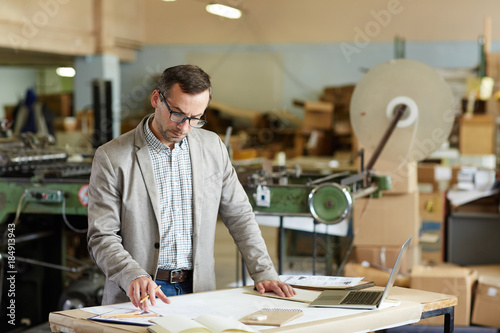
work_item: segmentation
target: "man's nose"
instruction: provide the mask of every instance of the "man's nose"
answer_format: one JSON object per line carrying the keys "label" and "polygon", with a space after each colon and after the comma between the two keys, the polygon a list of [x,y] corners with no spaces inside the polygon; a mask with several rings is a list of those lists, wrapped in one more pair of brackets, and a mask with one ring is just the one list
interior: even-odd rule
{"label": "man's nose", "polygon": [[181,123],[179,123],[177,127],[182,130],[185,131],[189,129],[190,128],[189,121],[190,120],[186,119]]}

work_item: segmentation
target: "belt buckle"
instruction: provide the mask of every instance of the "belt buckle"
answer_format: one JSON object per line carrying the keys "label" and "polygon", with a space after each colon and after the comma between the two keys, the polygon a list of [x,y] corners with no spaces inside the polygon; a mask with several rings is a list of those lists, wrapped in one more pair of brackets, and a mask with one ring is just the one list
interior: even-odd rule
{"label": "belt buckle", "polygon": [[174,282],[173,279],[173,274],[175,273],[179,273],[183,271],[180,269],[174,269],[176,270],[171,270],[170,273],[170,283],[172,284],[177,283],[179,282]]}

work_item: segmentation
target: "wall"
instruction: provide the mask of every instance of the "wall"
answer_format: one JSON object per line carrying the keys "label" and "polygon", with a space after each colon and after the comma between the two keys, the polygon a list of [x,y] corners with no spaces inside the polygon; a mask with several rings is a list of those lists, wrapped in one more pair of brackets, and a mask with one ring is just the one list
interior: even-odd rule
{"label": "wall", "polygon": [[[147,95],[154,86],[152,79],[168,66],[196,61],[212,76],[214,83],[214,98],[237,108],[265,110],[285,110],[301,118],[303,110],[293,105],[293,100],[316,100],[325,86],[356,83],[368,69],[394,58],[394,39],[396,35],[406,39],[406,58],[415,59],[436,68],[475,68],[479,62],[478,37],[485,32],[485,16],[491,17],[492,26],[491,35],[493,41],[500,40],[500,2],[491,0],[474,1],[462,0],[362,0],[352,1],[328,0],[295,1],[285,0],[253,0],[250,4],[240,0],[231,1],[244,11],[242,20],[228,20],[206,13],[202,2],[196,1],[165,2],[154,0],[146,0],[145,45],[138,54],[136,62],[122,65],[122,105],[124,112],[132,113],[148,105]],[[251,74],[228,70],[224,67],[235,67],[240,66],[254,69]],[[266,84],[264,78],[281,82],[280,86]],[[492,51],[500,51],[500,43],[492,42]],[[267,100],[265,106],[255,100]],[[270,70],[274,73],[272,77],[267,76]],[[226,89],[232,83],[234,88]]]}
{"label": "wall", "polygon": [[[271,65],[275,71],[280,73],[282,86],[275,88],[281,95],[279,101],[272,104],[260,105],[258,110],[285,110],[301,118],[303,109],[292,105],[294,100],[317,100],[324,87],[356,83],[367,70],[394,57],[394,47],[392,42],[372,42],[359,53],[347,59],[340,49],[341,43],[311,43],[273,44],[181,45],[152,45],[143,47],[138,54],[136,62],[121,65],[122,81],[122,107],[125,112],[132,112],[143,109],[147,102],[147,96],[154,87],[153,78],[161,73],[166,67],[187,62],[191,59],[200,59],[204,55],[213,59],[218,56],[219,61],[214,66],[204,68],[214,79],[214,99],[224,102],[231,101],[231,106],[246,109],[256,106],[255,100],[262,95],[274,94],[267,90],[269,86],[261,83],[258,76],[241,77],[241,73],[228,73],[222,70],[227,62],[241,61],[240,66],[247,66],[244,61],[252,62],[252,58],[240,56],[254,53],[259,60],[263,54],[272,54],[274,59],[263,68],[268,69]],[[446,42],[406,42],[406,58],[417,60],[436,68],[474,68],[479,63],[479,47],[475,41],[450,41]],[[240,92],[236,98],[227,91],[216,89],[219,81],[233,82]],[[500,43],[493,43],[492,48],[500,51]]]}
{"label": "wall", "polygon": [[[214,79],[215,98],[234,107],[264,110],[285,110],[301,117],[303,109],[293,106],[293,100],[315,100],[325,86],[356,83],[368,69],[394,57],[393,38],[398,35],[406,39],[406,57],[421,61],[436,68],[474,68],[479,62],[478,36],[484,33],[484,16],[491,15],[493,51],[500,51],[500,2],[493,0],[470,1],[466,0],[359,0],[355,1],[323,0],[297,1],[293,0],[253,0],[249,2],[234,0],[230,2],[244,10],[243,19],[235,21],[217,17],[205,12],[204,2],[189,0],[169,3],[158,0],[133,0],[129,6],[123,6],[119,0],[4,0],[0,5],[0,46],[8,47],[12,42],[9,38],[14,33],[26,39],[31,49],[75,52],[75,40],[83,54],[82,47],[100,42],[103,49],[111,42],[120,49],[135,49],[143,40],[146,45],[138,51],[136,61],[121,64],[121,93],[122,117],[147,109],[149,92],[155,87],[154,79],[165,67],[198,60]],[[99,28],[93,20],[97,6],[108,17],[104,22],[115,22],[111,27],[105,23],[97,36],[95,29]],[[241,73],[228,71],[229,66],[254,69]],[[11,77],[1,75],[0,86],[10,85]],[[50,41],[56,36],[60,42],[69,39],[67,44],[50,45]],[[92,101],[85,99],[81,105],[87,105]],[[36,29],[27,34],[33,24]]]}
{"label": "wall", "polygon": [[29,87],[35,87],[36,83],[36,70],[28,68],[14,67],[4,67],[0,66],[0,119],[5,118],[4,107],[7,105],[15,105],[24,98],[26,91]]}

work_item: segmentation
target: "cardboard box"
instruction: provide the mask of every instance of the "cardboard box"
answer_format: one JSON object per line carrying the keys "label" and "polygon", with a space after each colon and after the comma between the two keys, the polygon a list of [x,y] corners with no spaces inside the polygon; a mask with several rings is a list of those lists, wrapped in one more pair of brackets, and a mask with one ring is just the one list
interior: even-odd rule
{"label": "cardboard box", "polygon": [[495,154],[495,119],[492,115],[482,114],[470,116],[465,115],[461,117],[460,121],[459,144],[460,155],[478,155]]}
{"label": "cardboard box", "polygon": [[419,238],[420,220],[418,211],[419,205],[419,194],[415,192],[406,194],[385,194],[380,198],[362,198],[356,199],[353,208],[353,223],[354,245],[391,246],[399,247],[407,240],[409,236],[413,237],[411,246],[418,243]]}
{"label": "cardboard box", "polygon": [[424,193],[442,192],[446,190],[452,186],[457,183],[457,175],[459,170],[458,166],[451,167],[442,165],[435,163],[419,163],[417,169],[417,177],[419,192]]}
{"label": "cardboard box", "polygon": [[[371,281],[375,283],[375,285],[385,287],[389,278],[390,273],[386,271],[371,267],[366,267],[358,263],[347,263],[345,266],[344,276],[349,277],[364,277],[363,281]],[[409,287],[410,283],[410,279],[409,275],[399,274],[396,279],[394,286],[405,287]]]}
{"label": "cardboard box", "polygon": [[420,217],[422,221],[443,222],[445,217],[445,192],[433,192],[431,193],[419,193],[419,211]]}
{"label": "cardboard box", "polygon": [[[371,267],[379,268],[383,270],[389,270],[393,268],[399,254],[401,247],[385,246],[355,246],[355,256],[358,263],[366,262],[370,264]],[[403,274],[408,274],[413,266],[419,264],[420,253],[418,244],[408,248],[399,272]]]}
{"label": "cardboard box", "polygon": [[73,93],[58,93],[56,94],[44,94],[38,95],[38,100],[42,102],[55,116],[64,117],[73,116]]}
{"label": "cardboard box", "polygon": [[476,290],[471,323],[474,324],[493,327],[500,328],[500,277],[486,276],[479,276],[477,288]]}
{"label": "cardboard box", "polygon": [[304,105],[305,113],[303,122],[302,127],[305,129],[310,129],[333,130],[333,113],[334,107],[332,103],[327,102],[315,101],[305,102]]}
{"label": "cardboard box", "polygon": [[500,301],[500,265],[496,264],[491,265],[483,265],[467,266],[471,269],[475,269],[478,273],[478,283],[475,294],[475,300],[473,306],[471,323],[486,326],[500,328]]}
{"label": "cardboard box", "polygon": [[[418,191],[417,170],[417,162],[396,162],[378,158],[374,166],[375,174],[391,176],[391,189],[383,192],[386,193],[412,193]],[[370,158],[371,155],[367,157]]]}
{"label": "cardboard box", "polygon": [[[450,265],[442,265],[438,266],[416,266],[412,268],[410,286],[410,288],[458,296],[458,303],[454,310],[455,325],[460,326],[469,326],[471,314],[473,287],[477,279],[477,271],[469,268]],[[419,321],[418,324],[423,325],[443,325],[443,317],[435,317]]]}
{"label": "cardboard box", "polygon": [[478,276],[478,284],[476,290],[474,302],[472,309],[472,316],[471,323],[478,325],[488,326],[500,328],[500,318],[498,315],[500,312],[500,265],[496,264],[491,265],[481,265],[467,266],[468,268],[477,270]]}

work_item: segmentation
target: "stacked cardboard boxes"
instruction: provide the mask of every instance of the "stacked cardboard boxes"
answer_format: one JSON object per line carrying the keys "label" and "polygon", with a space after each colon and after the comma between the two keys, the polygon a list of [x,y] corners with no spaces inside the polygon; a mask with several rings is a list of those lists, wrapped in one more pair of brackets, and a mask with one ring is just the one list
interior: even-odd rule
{"label": "stacked cardboard boxes", "polygon": [[[471,313],[473,293],[473,288],[476,282],[478,272],[474,269],[445,264],[436,266],[414,266],[411,273],[410,288],[457,296],[458,302],[454,312],[455,321],[455,325],[460,326],[469,326]],[[417,323],[420,325],[443,325],[443,320],[442,316],[422,320]]]}
{"label": "stacked cardboard boxes", "polygon": [[419,215],[419,197],[417,183],[417,173],[416,164],[412,162],[395,162],[379,159],[375,163],[374,168],[378,174],[391,176],[392,189],[384,192],[381,198],[361,198],[356,200],[353,206],[353,228],[356,259],[359,263],[365,261],[376,267],[392,268],[402,244],[412,235],[412,240],[400,273],[409,273],[412,267],[420,262],[419,235],[420,222]]}
{"label": "stacked cardboard boxes", "polygon": [[446,203],[445,192],[452,184],[456,183],[458,168],[453,168],[434,163],[419,163],[417,173],[419,192],[419,213],[421,220],[421,254],[423,263],[431,265],[442,263],[444,260],[444,242],[445,211],[445,207]]}
{"label": "stacked cardboard boxes", "polygon": [[484,114],[479,114],[471,116],[465,115],[460,118],[460,126],[459,147],[461,155],[482,155],[495,154],[495,119],[492,115]]}
{"label": "stacked cardboard boxes", "polygon": [[313,156],[317,156],[332,155],[333,151],[332,134],[333,124],[334,106],[331,102],[314,101],[304,102],[304,110],[305,110],[303,122],[295,137],[295,156],[300,156],[304,155]]}
{"label": "stacked cardboard boxes", "polygon": [[478,266],[470,266],[469,269],[475,269],[478,273],[478,279],[473,306],[471,322],[473,324],[486,326],[500,328],[500,265],[482,265]]}

